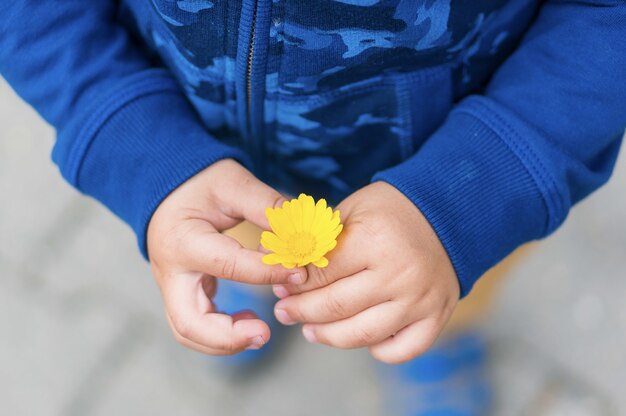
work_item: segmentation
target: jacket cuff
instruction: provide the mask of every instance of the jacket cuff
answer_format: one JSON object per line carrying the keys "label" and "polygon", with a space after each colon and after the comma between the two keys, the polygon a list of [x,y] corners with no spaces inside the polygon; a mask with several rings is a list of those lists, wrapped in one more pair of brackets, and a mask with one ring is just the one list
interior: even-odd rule
{"label": "jacket cuff", "polygon": [[563,203],[555,183],[532,148],[532,143],[540,140],[538,132],[504,108],[486,97],[472,96],[457,105],[441,128],[428,140],[416,154],[401,164],[376,174],[372,181],[382,180],[397,188],[413,202],[431,224],[447,252],[455,269],[460,284],[462,297],[467,295],[480,276],[523,243],[545,236],[561,223],[568,209]]}
{"label": "jacket cuff", "polygon": [[232,158],[249,165],[248,157],[242,151],[219,142],[206,131],[195,112],[172,78],[161,71],[149,71],[127,81],[126,85],[118,88],[119,94],[113,94],[94,108],[74,139],[59,137],[52,156],[67,180],[82,192],[97,199],[133,228],[136,234],[141,252],[148,259],[146,233],[150,219],[159,205],[171,192],[188,179],[218,160]]}

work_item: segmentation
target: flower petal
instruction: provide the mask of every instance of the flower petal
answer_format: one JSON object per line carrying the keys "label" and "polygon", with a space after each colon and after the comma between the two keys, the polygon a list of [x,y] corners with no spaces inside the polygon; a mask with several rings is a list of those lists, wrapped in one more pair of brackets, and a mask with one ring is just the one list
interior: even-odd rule
{"label": "flower petal", "polygon": [[290,226],[290,234],[296,233],[297,231],[297,223],[294,219],[292,214],[293,210],[292,207],[295,202],[298,202],[295,199],[290,201],[285,201],[283,204],[283,214],[282,214]]}
{"label": "flower petal", "polygon": [[317,236],[316,240],[319,245],[323,245],[327,244],[331,241],[336,239],[343,229],[343,224],[339,224],[336,228],[329,231],[325,231],[325,233]]}
{"label": "flower petal", "polygon": [[316,248],[316,251],[321,250],[319,251],[324,250],[324,252],[322,255],[332,250],[336,247],[337,243],[337,241],[336,240],[332,240],[331,242],[324,245],[319,246],[321,247]]}
{"label": "flower petal", "polygon": [[288,249],[287,243],[281,239],[275,234],[271,232],[265,231],[261,235],[261,244],[265,249],[276,252],[277,251],[284,251]]}
{"label": "flower petal", "polygon": [[293,227],[285,216],[284,214],[284,210],[279,208],[276,209],[268,208],[266,210],[266,216],[268,219],[271,228],[274,233],[284,238],[293,232]]}
{"label": "flower petal", "polygon": [[321,210],[319,211],[324,211],[326,208],[327,207],[327,203],[325,199],[323,198],[319,200],[316,205],[316,209]]}
{"label": "flower petal", "polygon": [[324,268],[324,267],[328,266],[329,262],[327,258],[325,257],[321,257],[320,259],[312,263],[316,266],[320,268]]}
{"label": "flower petal", "polygon": [[326,246],[317,248],[309,257],[309,261],[312,262],[324,256],[331,251],[336,247],[336,241],[334,241],[334,242],[327,245]]}
{"label": "flower petal", "polygon": [[324,210],[324,215],[325,221],[331,221],[333,216],[333,211],[331,207],[327,207],[325,211]]}
{"label": "flower petal", "polygon": [[303,232],[302,223],[302,205],[300,201],[296,199],[293,199],[290,204],[290,218],[295,228],[296,232]]}
{"label": "flower petal", "polygon": [[315,214],[315,203],[312,197],[301,194],[302,202],[302,210],[303,214],[302,216],[303,232],[311,232],[312,227]]}
{"label": "flower petal", "polygon": [[283,260],[283,256],[279,255],[275,253],[270,253],[262,257],[262,262],[267,265],[271,265],[280,264]]}
{"label": "flower petal", "polygon": [[333,218],[328,222],[328,223],[324,225],[324,228],[327,230],[334,230],[338,226],[340,222],[340,218],[338,216]]}
{"label": "flower petal", "polygon": [[326,200],[322,198],[317,203],[315,207],[315,217],[311,229],[311,231],[314,235],[318,233],[320,225],[323,221],[324,213],[327,207]]}

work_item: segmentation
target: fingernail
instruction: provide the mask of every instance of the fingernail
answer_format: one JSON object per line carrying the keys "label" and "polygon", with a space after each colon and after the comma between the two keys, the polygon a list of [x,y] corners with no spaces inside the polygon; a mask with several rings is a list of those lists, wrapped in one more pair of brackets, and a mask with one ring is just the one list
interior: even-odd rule
{"label": "fingernail", "polygon": [[310,326],[304,326],[302,331],[305,338],[309,343],[318,343],[317,339],[313,330]]}
{"label": "fingernail", "polygon": [[250,340],[250,344],[246,348],[246,350],[257,350],[264,346],[265,342],[262,336],[256,336]]}
{"label": "fingernail", "polygon": [[292,325],[296,323],[289,315],[285,310],[281,309],[276,309],[275,311],[275,315],[278,321],[283,324],[286,325]]}
{"label": "fingernail", "polygon": [[287,290],[284,286],[276,285],[274,285],[273,288],[273,292],[278,298],[282,299],[288,296],[289,296],[289,292]]}
{"label": "fingernail", "polygon": [[288,281],[290,284],[294,284],[296,285],[304,283],[303,277],[301,273],[295,273],[288,276]]}

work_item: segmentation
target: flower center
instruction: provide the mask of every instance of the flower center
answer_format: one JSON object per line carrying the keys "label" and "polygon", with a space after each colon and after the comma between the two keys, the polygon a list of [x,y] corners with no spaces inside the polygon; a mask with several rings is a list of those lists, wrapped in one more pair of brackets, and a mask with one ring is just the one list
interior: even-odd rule
{"label": "flower center", "polygon": [[303,257],[307,256],[313,253],[316,244],[316,240],[314,236],[308,233],[297,233],[292,235],[289,239],[288,244],[292,253],[296,256]]}

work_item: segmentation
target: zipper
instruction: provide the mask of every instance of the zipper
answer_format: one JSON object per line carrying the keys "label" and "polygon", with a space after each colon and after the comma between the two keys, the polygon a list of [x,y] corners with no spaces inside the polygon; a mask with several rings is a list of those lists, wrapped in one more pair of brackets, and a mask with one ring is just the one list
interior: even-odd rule
{"label": "zipper", "polygon": [[252,70],[254,51],[256,31],[257,11],[258,3],[256,3],[253,11],[252,20],[250,40],[249,50],[247,63],[246,74],[246,108],[248,124],[248,128],[250,128],[251,107],[252,89]]}
{"label": "zipper", "polygon": [[239,116],[239,130],[245,142],[245,146],[255,166],[255,173],[262,175],[262,163],[264,156],[263,104],[265,71],[269,38],[269,27],[272,8],[272,0],[242,0],[242,15],[240,19],[239,36],[237,51],[237,79],[236,83],[237,101],[237,109]]}

